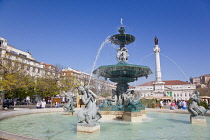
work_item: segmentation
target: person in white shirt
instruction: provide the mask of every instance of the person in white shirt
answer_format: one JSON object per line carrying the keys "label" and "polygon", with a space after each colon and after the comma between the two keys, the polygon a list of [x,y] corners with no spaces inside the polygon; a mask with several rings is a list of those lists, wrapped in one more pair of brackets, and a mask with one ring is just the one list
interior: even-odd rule
{"label": "person in white shirt", "polygon": [[41,108],[41,104],[40,100],[38,100],[36,105],[37,109]]}
{"label": "person in white shirt", "polygon": [[160,104],[160,109],[164,108],[163,107],[163,101],[161,99]]}
{"label": "person in white shirt", "polygon": [[42,106],[40,107],[45,108],[46,104],[45,99],[43,99],[42,104]]}

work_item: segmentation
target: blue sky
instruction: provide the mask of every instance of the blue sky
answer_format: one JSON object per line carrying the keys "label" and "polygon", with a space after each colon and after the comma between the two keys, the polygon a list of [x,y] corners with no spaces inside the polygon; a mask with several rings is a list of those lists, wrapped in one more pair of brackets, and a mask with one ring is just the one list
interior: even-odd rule
{"label": "blue sky", "polygon": [[[120,24],[120,19],[123,18],[123,24],[126,30],[126,33],[131,34],[136,37],[136,42],[126,46],[130,55],[128,63],[149,66],[153,72],[147,79],[141,78],[130,85],[136,85],[150,81],[155,80],[155,56],[153,52],[154,40],[155,35],[159,38],[159,46],[161,49],[161,68],[163,80],[179,80],[186,81],[191,77],[197,77],[206,74],[210,74],[210,0],[17,0],[0,0],[0,37],[7,39],[9,44],[21,50],[25,51],[29,50],[37,61],[44,62],[50,64],[59,64],[65,67],[70,67],[85,72],[90,73],[96,57],[99,48],[105,39],[109,36],[116,34]],[[116,55],[116,50],[117,46],[108,43],[102,48],[94,69],[102,65],[106,65],[117,64]]]}

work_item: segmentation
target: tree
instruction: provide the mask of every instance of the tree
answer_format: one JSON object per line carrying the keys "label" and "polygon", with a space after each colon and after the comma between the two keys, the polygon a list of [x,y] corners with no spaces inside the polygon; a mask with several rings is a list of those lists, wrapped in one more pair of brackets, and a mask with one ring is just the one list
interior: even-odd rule
{"label": "tree", "polygon": [[42,97],[52,97],[58,94],[59,94],[58,84],[57,80],[52,77],[51,78],[49,77],[38,77],[36,78],[35,91],[36,95],[38,95]]}
{"label": "tree", "polygon": [[195,89],[200,93],[200,96],[210,96],[210,87],[206,87],[208,88],[199,88]]}
{"label": "tree", "polygon": [[1,78],[0,85],[0,90],[3,91],[2,96],[2,102],[3,104],[5,93],[7,97],[14,98],[18,96],[18,94],[22,96],[26,96],[28,88],[34,85],[34,83],[35,82],[31,81],[30,75],[28,75],[25,71],[25,66],[28,66],[20,60],[24,60],[15,55],[11,55],[11,53],[7,53],[2,57],[0,59],[0,80]]}
{"label": "tree", "polygon": [[61,91],[68,92],[68,91],[73,92],[76,88],[80,86],[80,80],[73,76],[70,76],[66,77],[62,77],[60,80],[59,86]]}

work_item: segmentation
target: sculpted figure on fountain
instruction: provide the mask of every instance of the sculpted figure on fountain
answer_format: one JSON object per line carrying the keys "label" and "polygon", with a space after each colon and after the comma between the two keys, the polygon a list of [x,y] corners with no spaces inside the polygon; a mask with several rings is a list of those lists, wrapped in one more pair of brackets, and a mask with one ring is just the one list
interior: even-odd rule
{"label": "sculpted figure on fountain", "polygon": [[83,102],[86,106],[81,110],[79,111],[77,116],[80,121],[79,123],[93,124],[97,124],[99,119],[101,118],[101,114],[99,113],[99,109],[96,105],[95,99],[97,98],[97,95],[91,91],[89,86],[84,86],[86,87],[81,86],[77,89],[79,90],[79,94],[83,96],[81,97]]}
{"label": "sculpted figure on fountain", "polygon": [[128,110],[126,109],[133,111],[138,111],[143,108],[145,108],[140,101],[141,100],[138,100],[134,99],[134,90],[129,90],[131,91],[127,91],[127,92],[123,94],[123,105],[125,106],[125,110]]}
{"label": "sculpted figure on fountain", "polygon": [[68,93],[65,93],[65,94],[67,97],[68,102],[65,104],[64,104],[63,108],[65,112],[74,112],[74,110],[76,103],[74,101],[73,96]]}
{"label": "sculpted figure on fountain", "polygon": [[197,91],[195,91],[195,95],[194,93],[190,98],[189,102],[188,103],[188,110],[191,114],[193,116],[203,116],[205,115],[207,111],[203,106],[199,106],[198,104],[200,103],[200,96],[199,98],[200,93]]}
{"label": "sculpted figure on fountain", "polygon": [[124,46],[121,47],[117,49],[118,52],[116,57],[118,62],[127,62],[128,60],[129,55],[128,52],[127,48]]}

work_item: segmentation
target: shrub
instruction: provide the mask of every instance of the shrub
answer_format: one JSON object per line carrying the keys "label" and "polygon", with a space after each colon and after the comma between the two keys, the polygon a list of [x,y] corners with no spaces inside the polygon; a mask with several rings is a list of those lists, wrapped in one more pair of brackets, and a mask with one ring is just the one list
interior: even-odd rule
{"label": "shrub", "polygon": [[153,99],[141,99],[141,103],[147,108],[155,108],[156,106],[156,101]]}
{"label": "shrub", "polygon": [[201,102],[197,105],[202,106],[206,109],[208,109],[208,104],[206,102],[202,101],[199,101]]}

